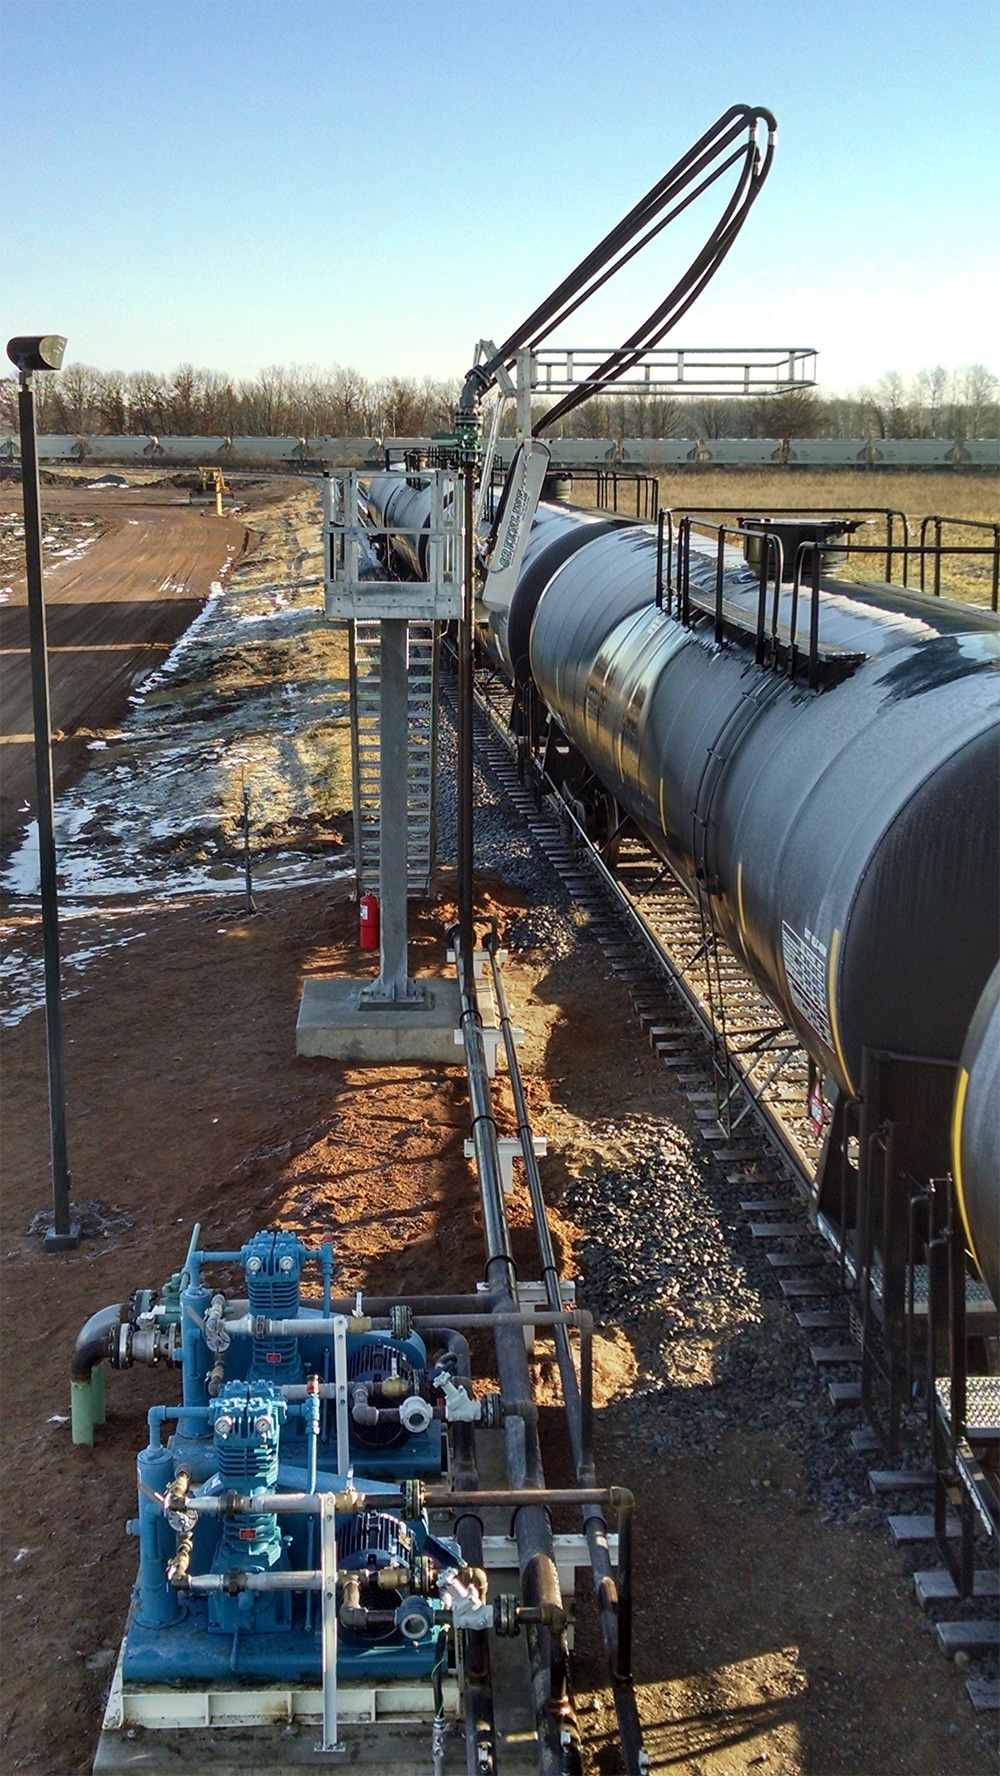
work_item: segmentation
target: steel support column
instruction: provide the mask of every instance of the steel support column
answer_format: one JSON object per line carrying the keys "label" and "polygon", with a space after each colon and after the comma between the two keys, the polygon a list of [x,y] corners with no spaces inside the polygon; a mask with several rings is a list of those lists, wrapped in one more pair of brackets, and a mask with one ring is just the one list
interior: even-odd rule
{"label": "steel support column", "polygon": [[408,975],[407,930],[408,802],[408,621],[404,618],[384,618],[380,625],[380,969],[378,980],[361,994],[364,1002],[396,1004],[421,1001],[421,995]]}

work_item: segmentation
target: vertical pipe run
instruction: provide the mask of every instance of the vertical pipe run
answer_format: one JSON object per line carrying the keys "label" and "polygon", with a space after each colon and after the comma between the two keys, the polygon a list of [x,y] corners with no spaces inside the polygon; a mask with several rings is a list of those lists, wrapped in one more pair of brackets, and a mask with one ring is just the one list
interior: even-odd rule
{"label": "vertical pipe run", "polygon": [[67,1148],[56,855],[54,832],[54,794],[51,751],[51,719],[42,559],[40,498],[34,393],[30,372],[21,370],[19,392],[19,412],[35,762],[45,993],[50,1139],[54,1224],[44,1241],[47,1251],[75,1249],[80,1241],[79,1225],[70,1220],[70,1179]]}
{"label": "vertical pipe run", "polygon": [[[598,1505],[582,1503],[581,1508],[604,1644],[611,1672],[619,1728],[628,1776],[638,1776],[645,1766],[642,1734],[631,1677],[632,1614],[632,1510],[619,1519],[619,1578],[616,1586],[607,1543],[607,1525]],[[547,1304],[554,1313],[562,1309],[559,1274],[547,1216],[505,992],[496,957],[496,935],[487,942],[530,1197]],[[554,1324],[553,1333],[577,1482],[579,1488],[596,1487],[593,1453],[593,1379],[592,1324],[589,1314],[581,1327],[581,1377],[578,1383],[564,1323]]]}
{"label": "vertical pipe run", "polygon": [[[454,935],[457,969],[462,995],[462,1026],[473,1120],[472,1131],[487,1247],[485,1274],[494,1313],[517,1312],[516,1273],[504,1205],[497,1132],[491,1104],[481,1024],[476,999],[472,957],[459,930]],[[564,1637],[541,1625],[528,1629],[529,1653],[532,1667],[541,1776],[573,1776],[582,1768],[567,1686]],[[550,1521],[544,1507],[533,1504],[519,1507],[513,1515],[523,1600],[528,1605],[562,1607]],[[511,1414],[505,1424],[506,1460],[512,1490],[545,1488],[537,1425]],[[507,1399],[529,1400],[532,1392],[524,1340],[519,1324],[495,1324],[494,1338],[501,1391]]]}
{"label": "vertical pipe run", "polygon": [[467,466],[463,483],[464,513],[464,544],[462,615],[459,625],[458,647],[458,911],[462,967],[470,971],[467,980],[460,969],[459,980],[463,991],[473,992],[472,976],[474,943],[473,928],[474,821],[473,764],[473,681],[472,658],[474,626],[475,569],[473,512],[474,498],[474,479],[471,466]]}
{"label": "vertical pipe run", "polygon": [[337,1614],[336,1591],[337,1561],[335,1507],[335,1494],[326,1491],[321,1496],[320,1552],[322,1589],[321,1614],[321,1648],[323,1713],[322,1742],[316,1749],[321,1752],[334,1752],[340,1749],[338,1742],[337,1657]]}
{"label": "vertical pipe run", "polygon": [[338,1475],[344,1477],[348,1474],[350,1463],[348,1402],[347,1320],[344,1315],[335,1316],[334,1327],[334,1370],[337,1460]]}

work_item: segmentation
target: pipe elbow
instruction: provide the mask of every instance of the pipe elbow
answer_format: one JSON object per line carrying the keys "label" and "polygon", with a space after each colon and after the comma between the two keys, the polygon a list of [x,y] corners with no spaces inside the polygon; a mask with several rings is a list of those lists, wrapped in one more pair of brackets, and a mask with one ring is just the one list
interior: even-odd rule
{"label": "pipe elbow", "polygon": [[613,1507],[620,1513],[630,1515],[634,1508],[634,1495],[631,1490],[618,1486],[614,1486],[609,1489],[609,1497]]}
{"label": "pipe elbow", "polygon": [[490,386],[492,379],[481,366],[475,366],[467,372],[459,402],[458,413],[464,416],[474,417],[478,410],[483,394]]}
{"label": "pipe elbow", "polygon": [[121,1303],[109,1305],[94,1313],[85,1323],[77,1337],[72,1360],[71,1371],[73,1381],[88,1381],[94,1368],[107,1358],[109,1334],[120,1323]]}

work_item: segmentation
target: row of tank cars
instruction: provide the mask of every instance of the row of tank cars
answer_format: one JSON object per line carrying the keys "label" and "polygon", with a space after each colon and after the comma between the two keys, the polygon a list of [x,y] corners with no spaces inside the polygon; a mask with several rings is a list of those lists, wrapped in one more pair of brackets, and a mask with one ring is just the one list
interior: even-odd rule
{"label": "row of tank cars", "polygon": [[[511,723],[524,772],[540,775],[601,827],[638,831],[684,886],[808,1053],[821,1089],[826,1141],[809,1191],[817,1224],[835,1245],[864,1343],[863,1399],[892,1457],[915,1399],[927,1408],[935,1451],[938,1543],[962,1596],[971,1593],[976,1535],[997,1536],[1000,1436],[1000,618],[990,610],[843,575],[831,544],[852,529],[847,521],[747,519],[743,542],[706,523],[672,523],[665,575],[663,529],[615,516],[540,504],[511,595],[478,605],[481,654],[511,684]],[[367,514],[391,571],[422,577],[430,495],[418,475],[387,474],[370,481]],[[944,1531],[956,1484],[961,1481],[962,1539],[958,1552]]]}

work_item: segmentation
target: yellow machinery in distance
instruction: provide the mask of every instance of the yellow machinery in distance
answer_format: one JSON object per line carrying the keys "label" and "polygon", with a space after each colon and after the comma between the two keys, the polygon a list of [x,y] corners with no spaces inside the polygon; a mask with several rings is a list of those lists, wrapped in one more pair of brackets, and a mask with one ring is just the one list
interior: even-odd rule
{"label": "yellow machinery in distance", "polygon": [[216,516],[223,517],[223,496],[231,493],[231,489],[225,480],[224,473],[221,468],[212,466],[198,468],[200,487],[203,494],[214,482],[215,504]]}

